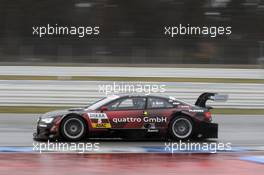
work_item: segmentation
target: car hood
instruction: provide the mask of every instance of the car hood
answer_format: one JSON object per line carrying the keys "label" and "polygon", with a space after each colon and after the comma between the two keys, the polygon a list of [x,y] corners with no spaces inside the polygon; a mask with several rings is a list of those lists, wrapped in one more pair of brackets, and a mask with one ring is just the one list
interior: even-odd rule
{"label": "car hood", "polygon": [[81,113],[85,112],[85,108],[70,108],[72,109],[59,110],[51,111],[46,113],[41,116],[41,118],[50,118],[54,117],[61,116],[71,113],[83,114]]}

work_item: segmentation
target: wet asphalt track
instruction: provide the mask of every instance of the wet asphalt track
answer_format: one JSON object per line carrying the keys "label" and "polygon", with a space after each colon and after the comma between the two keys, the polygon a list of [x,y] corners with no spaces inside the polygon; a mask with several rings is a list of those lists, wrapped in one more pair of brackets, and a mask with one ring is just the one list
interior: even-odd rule
{"label": "wet asphalt track", "polygon": [[[225,143],[230,142],[232,146],[241,147],[264,147],[264,136],[263,138],[264,130],[264,116],[260,115],[251,115],[253,116],[245,115],[217,115],[213,117],[214,122],[219,123],[219,137],[218,141],[220,141]],[[0,146],[32,146],[33,141],[32,138],[32,134],[39,114],[0,114]],[[124,146],[147,146],[164,145],[164,142],[121,142],[119,141],[109,142],[102,143],[107,146],[117,145]]]}
{"label": "wet asphalt track", "polygon": [[112,175],[136,175],[140,174],[147,175],[170,175],[174,174],[191,175],[199,174],[206,175],[263,175],[264,166],[261,164],[244,161],[237,155],[231,154],[197,154],[193,155],[179,154],[131,154],[11,154],[0,154],[0,174],[17,175],[37,175],[35,174],[44,175],[50,174],[63,175],[81,174]]}
{"label": "wet asphalt track", "polygon": [[[206,153],[202,154],[157,154],[153,153],[145,154],[136,154],[137,152],[133,154],[106,153],[104,154],[83,154],[75,153],[71,154],[59,153],[46,154],[36,153],[0,153],[0,174],[18,175],[53,174],[61,174],[65,175],[76,174],[104,174],[117,175],[121,174],[132,175],[142,174],[146,175],[165,174],[163,175],[178,174],[193,175],[197,173],[207,175],[242,175],[250,174],[259,175],[263,174],[264,168],[264,153],[262,148],[262,151],[244,152],[238,152],[211,154]],[[225,142],[231,142],[234,147],[263,147],[264,143],[263,135],[264,131],[264,116],[219,115],[214,117],[214,121],[220,124],[218,141]],[[32,136],[33,128],[36,122],[38,115],[34,114],[0,114],[0,146],[32,146]],[[132,149],[141,146],[164,146],[164,142],[131,142],[110,141],[101,143],[102,147],[111,149],[115,148],[128,147]]]}

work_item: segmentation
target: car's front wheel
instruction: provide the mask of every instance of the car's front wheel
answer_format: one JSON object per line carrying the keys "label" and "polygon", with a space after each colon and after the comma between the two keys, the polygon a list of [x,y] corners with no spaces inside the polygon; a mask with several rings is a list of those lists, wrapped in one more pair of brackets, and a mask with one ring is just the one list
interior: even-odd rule
{"label": "car's front wheel", "polygon": [[84,120],[81,117],[77,116],[71,116],[64,118],[61,124],[61,131],[62,137],[68,141],[77,141],[82,140],[85,136],[87,131],[87,127]]}
{"label": "car's front wheel", "polygon": [[173,140],[186,140],[190,139],[193,133],[193,122],[187,117],[183,116],[179,116],[179,117],[174,118],[170,124],[170,134]]}

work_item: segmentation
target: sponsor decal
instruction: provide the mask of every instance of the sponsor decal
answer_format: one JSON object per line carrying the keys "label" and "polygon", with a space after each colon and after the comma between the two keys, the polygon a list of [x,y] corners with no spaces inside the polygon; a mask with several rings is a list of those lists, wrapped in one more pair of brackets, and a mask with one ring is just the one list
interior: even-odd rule
{"label": "sponsor decal", "polygon": [[190,109],[189,112],[204,112],[204,110],[198,109]]}
{"label": "sponsor decal", "polygon": [[109,123],[92,123],[92,127],[95,128],[111,128],[111,124]]}
{"label": "sponsor decal", "polygon": [[89,118],[91,122],[92,128],[111,128],[111,125],[109,120],[106,114],[104,113],[88,113]]}
{"label": "sponsor decal", "polygon": [[108,119],[107,115],[104,113],[88,113],[89,118],[92,119]]}
{"label": "sponsor decal", "polygon": [[167,118],[165,117],[142,117],[144,118],[138,117],[124,117],[120,118],[113,118],[113,122],[116,123],[126,123],[133,122],[142,123],[140,122],[149,123],[163,123],[167,122]]}
{"label": "sponsor decal", "polygon": [[178,108],[187,109],[189,109],[191,107],[187,105],[179,105]]}

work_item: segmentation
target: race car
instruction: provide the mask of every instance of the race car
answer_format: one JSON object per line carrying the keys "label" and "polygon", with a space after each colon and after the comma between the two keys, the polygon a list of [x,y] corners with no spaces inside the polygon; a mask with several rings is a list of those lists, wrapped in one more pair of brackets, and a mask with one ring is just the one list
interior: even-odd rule
{"label": "race car", "polygon": [[36,131],[33,135],[35,140],[54,140],[77,141],[85,139],[109,138],[130,139],[151,139],[180,140],[187,140],[195,138],[218,138],[218,124],[212,122],[212,118],[210,110],[212,107],[206,105],[206,101],[209,100],[223,99],[223,96],[219,95],[216,93],[202,93],[199,97],[194,105],[185,102],[173,97],[169,97],[149,95],[112,95],[104,98],[86,107],[49,112],[43,115],[38,119]]}

